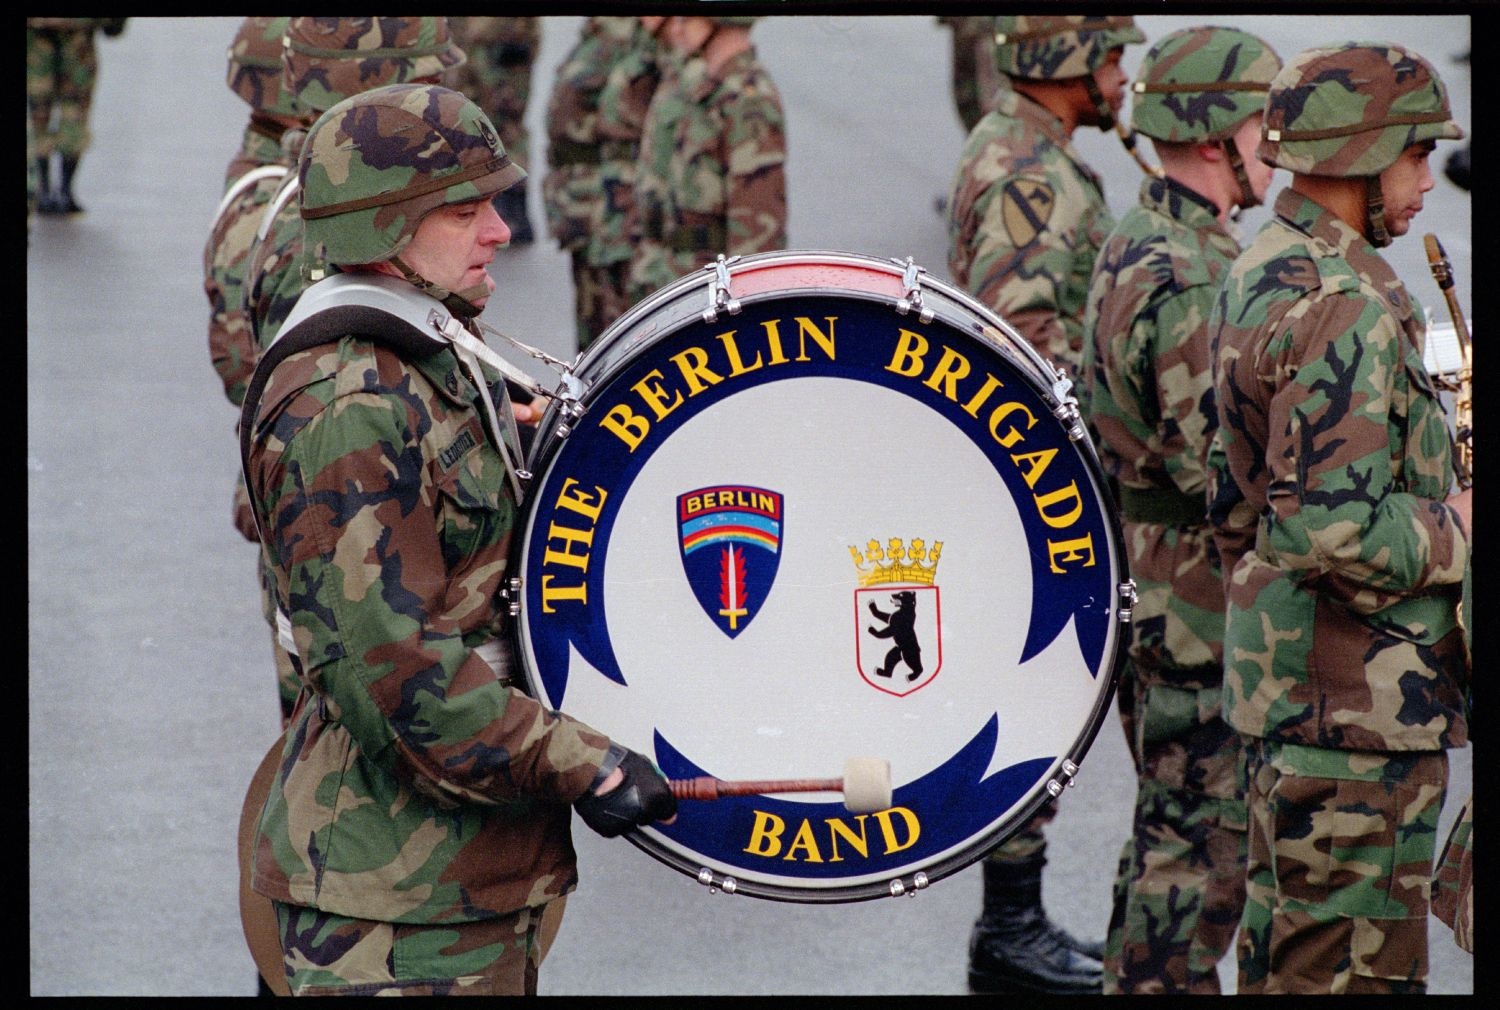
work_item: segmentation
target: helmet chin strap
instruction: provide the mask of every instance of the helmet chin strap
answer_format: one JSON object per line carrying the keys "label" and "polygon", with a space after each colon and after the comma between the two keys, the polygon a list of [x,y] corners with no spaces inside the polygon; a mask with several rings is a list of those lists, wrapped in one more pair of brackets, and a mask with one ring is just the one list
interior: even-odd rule
{"label": "helmet chin strap", "polygon": [[1365,176],[1366,232],[1366,238],[1377,248],[1388,246],[1393,240],[1386,227],[1383,206],[1383,197],[1379,175]]}
{"label": "helmet chin strap", "polygon": [[1098,128],[1107,131],[1114,128],[1116,120],[1114,110],[1103,96],[1092,71],[1082,77],[1088,97],[1094,105],[1099,116]]}
{"label": "helmet chin strap", "polygon": [[482,282],[460,291],[455,292],[427,280],[410,267],[397,255],[390,258],[390,262],[398,269],[406,280],[425,293],[436,299],[455,316],[466,321],[476,318],[483,312],[482,306],[475,304],[476,299],[486,298],[490,293],[487,285]]}
{"label": "helmet chin strap", "polygon": [[1221,145],[1229,165],[1234,173],[1240,191],[1236,210],[1232,215],[1237,218],[1239,211],[1258,206],[1263,202],[1254,192],[1247,174],[1243,159],[1232,136],[1221,141]]}

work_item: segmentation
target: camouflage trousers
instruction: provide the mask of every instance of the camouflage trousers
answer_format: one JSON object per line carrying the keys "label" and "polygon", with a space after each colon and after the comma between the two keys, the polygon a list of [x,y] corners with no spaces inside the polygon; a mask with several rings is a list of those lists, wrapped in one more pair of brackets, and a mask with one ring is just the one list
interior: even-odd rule
{"label": "camouflage trousers", "polygon": [[1428,970],[1427,933],[1436,828],[1447,782],[1448,764],[1446,752],[1353,752],[1287,744],[1245,737],[1249,826],[1246,905],[1240,926],[1238,991],[1243,994],[1330,993],[1425,993]]}
{"label": "camouflage trousers", "polygon": [[1139,779],[1131,835],[1123,847],[1113,891],[1113,903],[1103,962],[1104,994],[1219,994],[1217,965],[1230,948],[1245,901],[1246,816],[1241,775],[1241,737],[1222,720],[1220,687],[1181,688],[1163,684],[1139,684],[1128,671],[1118,695],[1122,720]]}
{"label": "camouflage trousers", "polygon": [[576,331],[579,351],[585,349],[611,324],[631,306],[624,291],[629,262],[624,260],[603,266],[590,263],[584,250],[573,250],[572,255],[572,271],[575,299]]}
{"label": "camouflage trousers", "polygon": [[543,909],[525,908],[503,917],[463,923],[428,925],[381,922],[348,917],[276,901],[275,908],[289,987],[295,996],[456,995],[536,995],[541,953],[539,938]]}
{"label": "camouflage trousers", "polygon": [[[91,139],[88,124],[91,101],[97,73],[97,61],[93,29],[39,29],[27,28],[26,84],[29,112],[33,123],[36,156],[44,158],[56,150],[66,158],[78,158],[88,146]],[[57,116],[56,125],[52,123],[54,110]]]}
{"label": "camouflage trousers", "polygon": [[1434,879],[1432,902],[1434,915],[1453,930],[1455,943],[1462,949],[1473,954],[1473,930],[1474,910],[1473,887],[1473,800],[1472,794],[1464,803],[1452,827],[1439,859]]}
{"label": "camouflage trousers", "polygon": [[1019,865],[1040,856],[1045,862],[1046,841],[1043,828],[1056,816],[1056,800],[1040,808],[1019,830],[993,849],[985,858],[989,863]]}

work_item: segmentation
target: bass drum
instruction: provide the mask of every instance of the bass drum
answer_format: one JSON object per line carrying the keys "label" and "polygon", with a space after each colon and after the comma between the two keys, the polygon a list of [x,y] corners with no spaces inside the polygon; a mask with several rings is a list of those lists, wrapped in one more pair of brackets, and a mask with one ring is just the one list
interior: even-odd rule
{"label": "bass drum", "polygon": [[1132,600],[1116,514],[1067,384],[997,315],[907,263],[832,252],[781,252],[728,260],[677,281],[631,309],[574,364],[536,435],[516,592],[524,676],[537,697],[652,758],[670,779],[772,780],[837,777],[851,757],[889,760],[894,790],[890,808],[854,814],[837,792],[761,794],[680,803],[676,821],[631,832],[639,848],[714,889],[795,902],[843,902],[913,892],[978,860],[1068,785],[1108,710]]}

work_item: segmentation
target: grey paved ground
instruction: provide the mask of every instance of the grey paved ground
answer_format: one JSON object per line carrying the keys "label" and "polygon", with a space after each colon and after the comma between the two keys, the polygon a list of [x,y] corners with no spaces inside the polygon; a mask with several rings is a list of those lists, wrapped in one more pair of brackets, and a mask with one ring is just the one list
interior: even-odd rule
{"label": "grey paved ground", "polygon": [[[237,19],[133,19],[122,38],[103,41],[92,147],[77,180],[85,217],[33,220],[27,253],[28,717],[30,992],[35,995],[249,995],[255,990],[235,911],[234,830],[245,783],[276,728],[266,630],[258,614],[250,548],[228,525],[235,419],[207,362],[198,256],[246,111],[224,86],[224,53]],[[584,879],[541,980],[544,994],[956,994],[964,991],[964,944],[979,901],[979,870],[969,868],[914,898],[820,908],[714,895],[621,842],[606,842],[580,827],[577,837]],[[913,258],[945,277],[946,237],[932,202],[947,189],[962,139],[947,92],[947,36],[930,17],[775,18],[755,29],[762,55],[782,89],[789,115],[792,245]],[[1114,860],[1128,828],[1131,782],[1120,730],[1107,723],[1052,828],[1046,900],[1053,915],[1076,933],[1102,933]],[[1468,71],[1451,58],[1469,48],[1466,17],[1233,18],[1289,55],[1308,45],[1357,37],[1402,39],[1432,59],[1451,83],[1458,120],[1470,124]],[[486,318],[515,335],[561,352],[571,338],[567,259],[545,242],[501,255],[494,269],[502,288]],[[1453,258],[1461,291],[1470,291],[1470,198],[1441,180],[1417,226],[1439,233]],[[1117,212],[1132,202],[1140,174],[1110,137],[1082,135],[1079,144],[1103,171]],[[1434,921],[1432,992],[1473,992],[1473,962]],[[548,20],[529,119],[538,133],[552,74],[576,33],[576,17]],[[1438,305],[1417,238],[1394,247],[1396,267],[1422,302]],[[1468,751],[1453,755],[1453,787],[1442,830],[1472,781]],[[1182,17],[1144,16],[1151,38],[1188,23]],[[1247,234],[1265,219],[1247,214]]]}

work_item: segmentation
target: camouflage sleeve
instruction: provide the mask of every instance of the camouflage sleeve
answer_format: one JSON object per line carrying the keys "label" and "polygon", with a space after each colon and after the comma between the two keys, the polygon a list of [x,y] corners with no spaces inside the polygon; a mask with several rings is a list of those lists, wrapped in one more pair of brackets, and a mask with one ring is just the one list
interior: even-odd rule
{"label": "camouflage sleeve", "polygon": [[1216,289],[1201,284],[1178,292],[1155,307],[1154,346],[1145,350],[1153,376],[1153,412],[1159,421],[1147,444],[1154,447],[1177,488],[1190,494],[1202,492],[1205,486],[1204,454],[1218,419],[1213,405],[1212,374],[1208,356],[1207,325]]}
{"label": "camouflage sleeve", "polygon": [[[503,555],[459,578],[450,578],[432,512],[434,495],[445,494],[426,480],[419,435],[428,416],[409,380],[398,386],[340,396],[293,437],[269,477],[281,490],[271,532],[287,575],[292,625],[304,666],[330,716],[344,725],[370,759],[438,802],[497,803],[529,795],[570,803],[583,793],[605,756],[608,738],[502,684],[484,659],[466,645],[450,617],[458,609],[481,605],[503,574]],[[476,538],[496,536],[495,522],[510,523],[503,494],[499,511],[484,516],[467,535]]]}
{"label": "camouflage sleeve", "polygon": [[1404,370],[1404,331],[1376,300],[1354,292],[1341,292],[1314,301],[1294,327],[1295,337],[1269,347],[1282,378],[1269,405],[1267,430],[1268,504],[1274,514],[1269,526],[1270,542],[1284,570],[1302,571],[1304,580],[1359,613],[1372,613],[1390,606],[1397,598],[1421,593],[1435,585],[1460,583],[1470,550],[1455,511],[1446,504],[1399,490],[1393,478],[1389,426],[1398,388],[1396,376]]}
{"label": "camouflage sleeve", "polygon": [[263,349],[273,341],[282,323],[286,320],[305,286],[302,275],[302,229],[295,199],[282,209],[255,254],[255,260],[246,278],[243,295],[245,310],[252,320],[257,347]]}
{"label": "camouflage sleeve", "polygon": [[216,222],[204,249],[204,291],[210,306],[208,341],[211,363],[220,378],[229,401],[237,406],[242,403],[256,360],[256,347],[249,317],[244,308],[243,282],[260,215],[274,186],[263,185],[240,195]]}
{"label": "camouflage sleeve", "polygon": [[1037,199],[1025,195],[1040,190],[1053,191],[1046,175],[1035,178],[1015,175],[995,182],[977,229],[970,259],[968,291],[1000,315],[1036,348],[1082,347],[1083,321],[1066,313],[1063,289],[1075,272],[1075,258],[1084,207],[1056,199],[1048,218],[1039,218],[1034,209]]}
{"label": "camouflage sleeve", "polygon": [[1240,558],[1253,549],[1259,513],[1246,500],[1232,477],[1224,444],[1230,436],[1228,429],[1219,425],[1210,440],[1205,465],[1207,512],[1212,528],[1212,536],[1206,545],[1209,563],[1224,577],[1229,576]]}
{"label": "camouflage sleeve", "polygon": [[780,250],[787,246],[787,201],[785,172],[786,146],[784,119],[780,102],[774,92],[759,91],[734,104],[734,113],[727,123],[724,136],[728,151],[725,200],[727,213],[727,254],[734,255]]}

